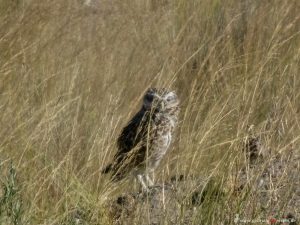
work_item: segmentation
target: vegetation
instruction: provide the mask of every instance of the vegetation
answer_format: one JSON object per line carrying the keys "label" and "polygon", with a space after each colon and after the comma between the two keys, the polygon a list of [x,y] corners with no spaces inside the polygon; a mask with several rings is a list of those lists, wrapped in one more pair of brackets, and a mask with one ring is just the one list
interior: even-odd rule
{"label": "vegetation", "polygon": [[[193,189],[198,178],[208,181],[204,192],[211,196],[203,200],[201,205],[196,207],[190,224],[233,224],[236,214],[241,218],[253,219],[274,217],[281,218],[290,215],[300,219],[299,175],[293,176],[292,172],[299,174],[300,124],[300,2],[296,0],[252,0],[195,0],[191,1],[179,0],[106,0],[76,1],[0,0],[0,157],[2,190],[0,194],[0,224],[113,224],[107,209],[108,201],[139,187],[127,181],[120,183],[112,182],[100,172],[114,154],[116,138],[130,117],[139,109],[143,94],[149,86],[166,87],[176,90],[181,100],[181,111],[179,128],[172,148],[155,174],[157,183],[169,182],[172,177],[182,175],[187,178],[182,196],[195,196]],[[246,166],[246,187],[237,192],[237,177],[246,164],[243,143],[248,135],[258,136],[269,153],[261,167],[250,174],[250,168]],[[271,182],[273,192],[268,189],[264,207],[260,205],[255,183],[269,165],[274,163],[274,157],[280,160],[280,169],[276,170],[277,180]],[[189,204],[183,200],[181,214],[185,213]],[[253,128],[249,135],[249,125]]]}

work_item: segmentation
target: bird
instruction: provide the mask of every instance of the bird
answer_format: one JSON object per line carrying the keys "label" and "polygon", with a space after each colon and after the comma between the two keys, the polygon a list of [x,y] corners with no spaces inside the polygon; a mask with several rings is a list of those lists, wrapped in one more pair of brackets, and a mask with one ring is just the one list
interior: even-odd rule
{"label": "bird", "polygon": [[248,125],[248,135],[245,137],[244,142],[244,149],[243,149],[246,154],[246,157],[251,166],[253,166],[255,165],[265,157],[266,151],[266,150],[262,143],[261,137],[255,134],[254,131],[254,125],[252,124],[253,125]]}
{"label": "bird", "polygon": [[144,189],[148,190],[148,186],[154,186],[154,181],[150,179],[149,174],[154,172],[167,152],[170,146],[175,129],[178,123],[179,107],[179,100],[175,91],[170,91],[164,88],[149,88],[144,95],[142,107],[132,118],[129,122],[122,130],[117,140],[117,151],[114,156],[112,162],[101,171],[104,174],[111,172],[113,181],[118,181],[124,178],[130,174],[135,176],[141,184]]}

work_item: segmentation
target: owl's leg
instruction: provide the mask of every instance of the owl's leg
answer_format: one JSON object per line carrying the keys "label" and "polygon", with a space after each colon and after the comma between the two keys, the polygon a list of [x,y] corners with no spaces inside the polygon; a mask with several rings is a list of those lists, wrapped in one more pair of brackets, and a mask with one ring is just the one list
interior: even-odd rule
{"label": "owl's leg", "polygon": [[147,191],[148,189],[148,188],[145,182],[144,183],[143,175],[139,174],[137,176],[138,180],[141,184],[143,188],[143,189]]}
{"label": "owl's leg", "polygon": [[149,186],[153,186],[154,184],[153,180],[150,179],[149,174],[146,174],[145,177]]}

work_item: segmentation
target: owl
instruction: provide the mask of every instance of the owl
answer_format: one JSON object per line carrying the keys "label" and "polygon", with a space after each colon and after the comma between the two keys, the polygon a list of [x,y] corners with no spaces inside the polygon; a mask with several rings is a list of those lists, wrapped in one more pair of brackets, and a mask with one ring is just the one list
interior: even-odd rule
{"label": "owl", "polygon": [[149,173],[153,172],[169,149],[175,129],[177,125],[179,110],[179,100],[175,92],[164,89],[151,88],[146,91],[143,99],[143,103],[141,108],[133,117],[130,121],[123,129],[117,141],[117,151],[113,158],[113,162],[106,167],[102,172],[105,173],[111,172],[112,174],[113,180],[119,180],[130,174],[134,175],[139,181],[144,189],[148,189],[148,186],[154,185],[153,181],[149,178]]}

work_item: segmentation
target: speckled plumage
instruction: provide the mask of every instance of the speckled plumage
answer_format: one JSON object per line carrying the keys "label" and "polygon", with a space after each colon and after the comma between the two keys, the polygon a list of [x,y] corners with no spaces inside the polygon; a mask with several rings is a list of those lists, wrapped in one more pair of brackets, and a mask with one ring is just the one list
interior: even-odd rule
{"label": "speckled plumage", "polygon": [[142,108],[130,121],[126,127],[124,127],[117,141],[118,149],[114,157],[113,163],[104,169],[103,172],[106,173],[111,171],[114,179],[117,180],[121,179],[128,174],[132,173],[137,176],[144,176],[146,173],[151,172],[158,166],[161,160],[166,153],[171,143],[173,132],[177,124],[179,109],[179,103],[177,95],[174,92],[163,89],[150,88],[145,94]]}

